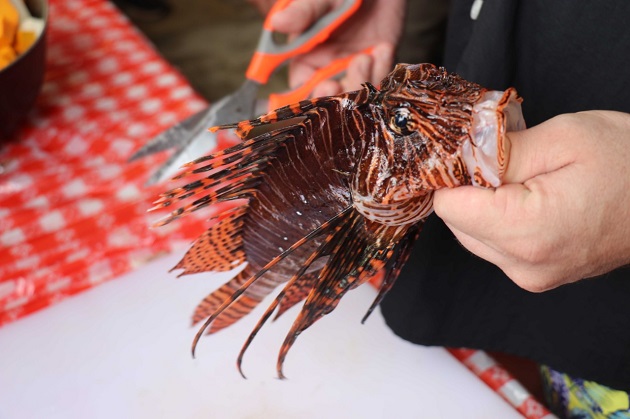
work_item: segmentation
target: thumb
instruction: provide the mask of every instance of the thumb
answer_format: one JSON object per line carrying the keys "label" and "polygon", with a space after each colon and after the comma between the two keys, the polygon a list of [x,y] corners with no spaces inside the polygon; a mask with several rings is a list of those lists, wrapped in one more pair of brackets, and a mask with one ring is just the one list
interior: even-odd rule
{"label": "thumb", "polygon": [[537,176],[555,171],[576,161],[576,148],[571,146],[571,142],[576,134],[571,132],[573,126],[568,120],[573,117],[569,115],[563,115],[551,119],[531,128],[525,130],[506,133],[506,149],[509,156],[506,171],[503,178],[503,183],[523,183]]}
{"label": "thumb", "polygon": [[446,188],[436,191],[434,199],[434,211],[451,227],[482,240],[492,239],[497,230],[497,225],[509,225],[516,216],[526,216],[525,209],[535,203],[536,194],[532,194],[532,179],[554,172],[574,162],[577,154],[571,143],[577,133],[573,132],[570,116],[554,118],[529,129],[506,133],[506,155],[509,156],[506,171],[502,180],[503,185],[495,189],[486,189],[469,186],[464,186],[451,189]]}

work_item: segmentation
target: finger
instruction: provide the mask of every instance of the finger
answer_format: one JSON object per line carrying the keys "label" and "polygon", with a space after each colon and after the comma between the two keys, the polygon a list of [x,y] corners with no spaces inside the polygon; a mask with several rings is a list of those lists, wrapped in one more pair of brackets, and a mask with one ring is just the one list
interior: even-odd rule
{"label": "finger", "polygon": [[515,284],[524,289],[531,292],[542,292],[556,287],[562,284],[563,280],[558,280],[551,269],[546,266],[539,267],[520,263],[514,258],[459,230],[447,223],[446,224],[453,233],[461,245],[477,256],[493,264],[503,271],[507,277],[511,279]]}
{"label": "finger", "polygon": [[375,48],[372,54],[374,58],[371,80],[373,84],[378,85],[383,78],[391,71],[393,66],[395,49],[393,44],[388,43],[380,43]]}
{"label": "finger", "polygon": [[313,90],[311,96],[316,97],[331,96],[339,94],[343,91],[342,85],[338,81],[332,80],[325,80],[317,85]]}
{"label": "finger", "polygon": [[376,46],[371,54],[360,54],[352,60],[348,68],[347,74],[342,81],[344,91],[356,90],[360,87],[362,83],[369,82],[378,86],[380,82],[391,69],[393,61],[394,51],[393,45],[389,43],[381,43]]}
{"label": "finger", "polygon": [[462,246],[463,246],[472,253],[481,258],[495,265],[500,266],[505,260],[505,256],[499,251],[479,240],[469,235],[446,222],[447,227],[449,228]]}
{"label": "finger", "polygon": [[285,8],[272,16],[270,22],[272,27],[279,32],[291,34],[299,34],[303,32],[322,16],[334,8],[336,4],[336,0],[296,0],[291,3]]}
{"label": "finger", "polygon": [[371,73],[373,62],[372,56],[367,54],[360,54],[353,58],[348,67],[346,74],[343,78],[341,83],[344,90],[347,91],[356,90],[360,88],[361,84],[371,79]]}
{"label": "finger", "polygon": [[491,263],[501,269],[507,277],[520,287],[531,292],[542,292],[557,287],[561,282],[554,281],[549,269],[545,266],[541,267],[524,264],[514,257],[479,240],[461,231],[447,223],[446,224],[453,233],[462,246],[477,256]]}
{"label": "finger", "polygon": [[488,245],[502,236],[518,230],[518,225],[514,225],[513,220],[520,218],[527,220],[531,215],[527,213],[528,207],[533,205],[531,201],[536,198],[526,186],[521,184],[508,184],[496,189],[486,189],[470,186],[463,186],[451,189],[447,188],[436,191],[434,195],[434,209],[437,215],[454,228]]}
{"label": "finger", "polygon": [[297,57],[290,62],[289,69],[289,81],[288,79],[290,89],[295,89],[307,82],[313,76],[316,71],[316,67],[304,60]]}

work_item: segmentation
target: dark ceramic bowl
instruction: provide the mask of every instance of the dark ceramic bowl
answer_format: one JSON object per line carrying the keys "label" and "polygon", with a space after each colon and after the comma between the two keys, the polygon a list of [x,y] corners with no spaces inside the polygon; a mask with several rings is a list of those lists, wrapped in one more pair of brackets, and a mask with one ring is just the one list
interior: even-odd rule
{"label": "dark ceramic bowl", "polygon": [[12,139],[17,129],[33,106],[41,88],[44,78],[45,66],[46,39],[48,12],[48,0],[25,0],[32,14],[45,20],[45,25],[41,35],[30,48],[13,62],[0,71],[0,139]]}

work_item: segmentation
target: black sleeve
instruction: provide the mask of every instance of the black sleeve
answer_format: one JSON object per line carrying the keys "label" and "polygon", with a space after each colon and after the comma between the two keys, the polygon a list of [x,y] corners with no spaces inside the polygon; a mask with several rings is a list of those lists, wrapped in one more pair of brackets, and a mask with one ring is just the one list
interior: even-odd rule
{"label": "black sleeve", "polygon": [[[533,294],[519,288],[497,268],[471,254],[458,244],[450,232],[437,217],[432,216],[428,221],[401,276],[380,307],[388,324],[401,337],[419,344],[475,348],[500,351],[524,356],[580,378],[592,380],[622,390],[630,391],[630,268],[620,269],[601,277],[585,280],[540,294]],[[472,0],[455,0],[449,22],[445,63],[447,68],[471,80],[496,89],[515,86],[524,99],[524,114],[529,127],[562,113],[593,109],[609,109],[630,112],[630,2],[623,0],[606,0],[594,2],[576,2],[572,0],[485,0],[476,22],[470,19],[469,13]]]}

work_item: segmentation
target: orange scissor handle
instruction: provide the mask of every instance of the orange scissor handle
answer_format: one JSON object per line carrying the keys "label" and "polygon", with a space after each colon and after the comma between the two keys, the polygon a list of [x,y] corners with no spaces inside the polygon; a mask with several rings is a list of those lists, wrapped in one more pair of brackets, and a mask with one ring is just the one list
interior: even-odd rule
{"label": "orange scissor handle", "polygon": [[351,61],[359,54],[372,54],[373,46],[355,54],[350,55],[332,62],[328,65],[318,70],[306,83],[295,89],[284,93],[270,94],[268,108],[270,111],[291,104],[296,103],[309,97],[315,86],[322,81],[340,76],[346,71]]}
{"label": "orange scissor handle", "polygon": [[278,44],[273,37],[273,29],[270,23],[272,16],[289,5],[292,0],[278,0],[271,9],[263,25],[263,30],[256,51],[253,56],[246,72],[247,79],[252,80],[260,84],[266,83],[273,72],[281,65],[289,59],[309,51],[326,40],[332,32],[357,11],[361,4],[361,0],[346,0],[338,7],[323,16],[307,30],[286,44]]}

